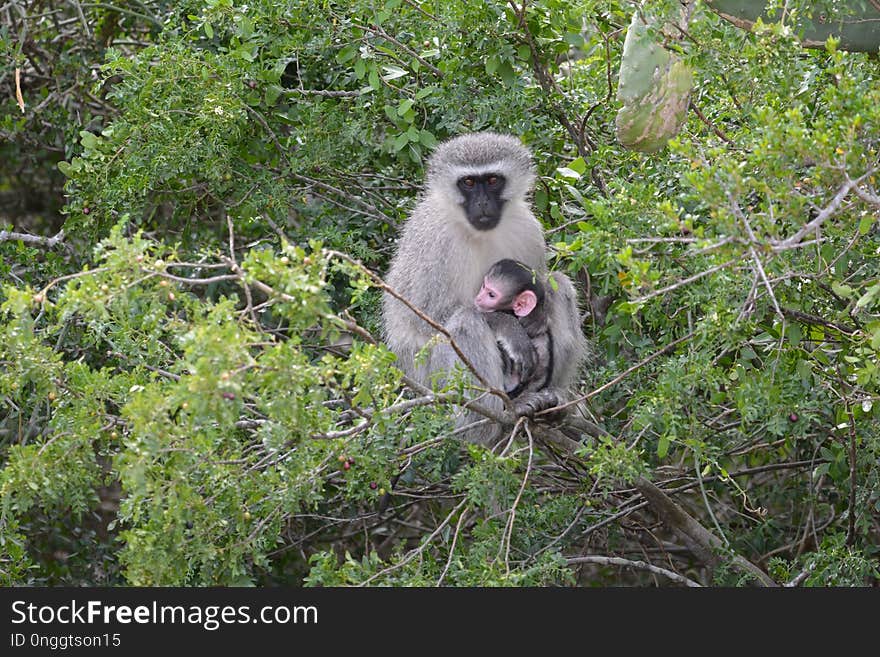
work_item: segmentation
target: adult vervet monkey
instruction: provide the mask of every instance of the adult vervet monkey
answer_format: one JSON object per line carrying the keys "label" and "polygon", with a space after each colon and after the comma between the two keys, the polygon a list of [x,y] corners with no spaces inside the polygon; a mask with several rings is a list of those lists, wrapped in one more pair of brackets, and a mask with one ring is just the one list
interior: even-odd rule
{"label": "adult vervet monkey", "polygon": [[[536,177],[530,152],[515,137],[486,132],[458,136],[441,144],[428,161],[426,185],[421,199],[404,226],[385,281],[402,296],[448,330],[458,346],[489,384],[502,390],[505,375],[502,357],[485,316],[473,304],[489,266],[503,258],[518,260],[544,278],[547,274],[546,249],[542,229],[530,208],[528,197]],[[547,311],[553,336],[554,366],[551,384],[539,392],[523,394],[515,400],[515,412],[528,415],[565,400],[586,352],[586,342],[581,330],[575,290],[569,278],[557,272],[551,275],[555,282],[547,284]],[[435,340],[426,359],[416,366],[415,357],[436,335],[435,329],[386,292],[383,301],[384,336],[404,372],[427,386],[434,372],[449,370],[462,363],[447,342]],[[498,427],[484,427],[467,435],[467,439],[486,443],[498,436]],[[497,412],[503,409],[502,401],[494,395],[484,395],[479,402]],[[482,418],[472,411],[458,420],[459,427]]]}

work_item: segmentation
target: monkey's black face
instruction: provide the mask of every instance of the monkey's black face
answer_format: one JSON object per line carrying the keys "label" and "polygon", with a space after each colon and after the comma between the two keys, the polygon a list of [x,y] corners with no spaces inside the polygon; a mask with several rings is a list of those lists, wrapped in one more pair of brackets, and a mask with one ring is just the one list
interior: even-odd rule
{"label": "monkey's black face", "polygon": [[505,178],[499,174],[487,173],[489,174],[464,176],[457,181],[457,185],[464,197],[463,207],[468,220],[475,229],[483,231],[495,228],[500,221],[502,209],[505,199],[501,198],[501,194],[505,186]]}

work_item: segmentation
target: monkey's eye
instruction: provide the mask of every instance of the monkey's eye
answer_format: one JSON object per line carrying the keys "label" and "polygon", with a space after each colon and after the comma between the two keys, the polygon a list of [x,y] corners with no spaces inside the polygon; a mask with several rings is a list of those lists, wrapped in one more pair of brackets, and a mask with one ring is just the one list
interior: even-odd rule
{"label": "monkey's eye", "polygon": [[488,296],[490,299],[494,299],[496,297],[496,293],[491,291],[488,292]]}
{"label": "monkey's eye", "polygon": [[468,178],[464,178],[462,182],[465,187],[469,188],[473,188],[475,185],[475,180],[470,177],[466,177]]}
{"label": "monkey's eye", "polygon": [[488,177],[487,181],[488,185],[493,186],[497,184],[498,182],[498,177],[493,175]]}

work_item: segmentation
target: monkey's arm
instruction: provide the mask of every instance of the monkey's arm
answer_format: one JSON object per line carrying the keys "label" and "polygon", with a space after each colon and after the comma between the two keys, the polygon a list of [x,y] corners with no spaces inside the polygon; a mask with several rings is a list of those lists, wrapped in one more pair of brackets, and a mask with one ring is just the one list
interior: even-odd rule
{"label": "monkey's arm", "polygon": [[524,384],[532,378],[537,361],[537,352],[531,339],[517,318],[507,313],[494,312],[485,314],[486,321],[493,332],[504,362],[505,381],[504,386],[507,393],[517,394]]}

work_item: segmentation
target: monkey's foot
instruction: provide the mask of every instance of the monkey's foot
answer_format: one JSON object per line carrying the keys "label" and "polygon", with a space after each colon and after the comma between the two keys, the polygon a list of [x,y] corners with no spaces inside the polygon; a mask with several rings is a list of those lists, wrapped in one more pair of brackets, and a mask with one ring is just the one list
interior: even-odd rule
{"label": "monkey's foot", "polygon": [[[558,394],[552,390],[546,389],[535,392],[528,392],[518,397],[514,401],[514,412],[516,416],[523,416],[532,417],[537,413],[560,404],[561,400]],[[550,417],[545,419],[554,419]]]}

